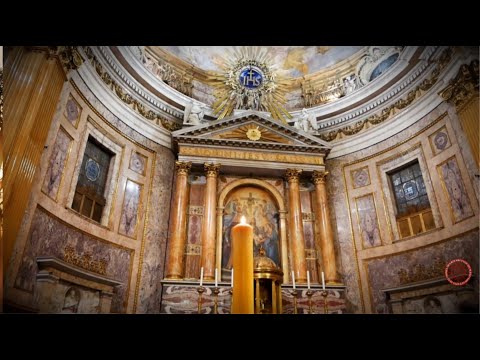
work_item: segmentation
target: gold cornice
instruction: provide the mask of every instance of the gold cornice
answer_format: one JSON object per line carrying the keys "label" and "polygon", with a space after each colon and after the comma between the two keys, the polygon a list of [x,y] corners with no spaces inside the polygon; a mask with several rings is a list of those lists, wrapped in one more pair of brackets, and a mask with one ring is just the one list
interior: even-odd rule
{"label": "gold cornice", "polygon": [[285,176],[289,184],[290,183],[299,183],[299,178],[303,170],[299,169],[287,169],[286,172],[286,176]]}
{"label": "gold cornice", "polygon": [[175,164],[175,170],[178,176],[179,175],[188,175],[189,170],[190,171],[192,164],[191,162],[176,161]]}
{"label": "gold cornice", "polygon": [[473,60],[469,65],[465,64],[461,65],[460,69],[454,79],[450,80],[448,86],[438,93],[446,100],[446,101],[453,104],[457,109],[467,102],[476,94],[478,94],[479,86],[479,60]]}
{"label": "gold cornice", "polygon": [[135,99],[107,73],[93,53],[90,47],[83,47],[88,59],[101,79],[115,94],[119,99],[133,110],[144,118],[153,122],[157,125],[160,125],[168,131],[174,131],[183,128],[181,124],[168,119],[160,114],[151,110],[147,110],[144,104]]}
{"label": "gold cornice", "polygon": [[221,165],[222,164],[212,164],[206,163],[204,164],[204,168],[207,177],[216,177],[218,176]]}
{"label": "gold cornice", "polygon": [[451,46],[443,51],[438,60],[436,61],[437,65],[430,74],[428,78],[424,80],[404,97],[397,101],[393,104],[383,109],[379,112],[355,123],[342,128],[318,135],[323,140],[329,142],[348,136],[354,135],[371,126],[377,125],[391,118],[410,105],[416,100],[420,99],[425,93],[437,83],[440,73],[450,61],[453,55],[454,51]]}

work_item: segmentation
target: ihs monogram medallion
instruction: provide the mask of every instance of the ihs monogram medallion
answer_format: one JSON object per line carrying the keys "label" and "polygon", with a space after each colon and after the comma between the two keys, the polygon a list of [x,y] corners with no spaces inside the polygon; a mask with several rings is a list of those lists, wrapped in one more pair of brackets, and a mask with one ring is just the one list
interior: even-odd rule
{"label": "ihs monogram medallion", "polygon": [[217,100],[213,105],[214,113],[218,115],[218,119],[231,115],[235,109],[247,109],[270,112],[272,117],[285,123],[287,119],[293,118],[283,106],[286,91],[285,87],[275,74],[273,68],[266,55],[260,51],[249,51],[244,48],[241,52],[236,54],[236,59],[231,59],[225,67],[224,73],[217,73],[212,78],[211,83],[218,89],[215,93]]}

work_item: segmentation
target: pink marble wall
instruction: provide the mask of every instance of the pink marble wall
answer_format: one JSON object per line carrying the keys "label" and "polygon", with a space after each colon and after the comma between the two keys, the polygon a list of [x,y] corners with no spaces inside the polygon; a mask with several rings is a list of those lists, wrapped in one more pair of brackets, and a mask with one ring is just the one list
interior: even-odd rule
{"label": "pink marble wall", "polygon": [[[436,260],[443,262],[446,266],[449,261],[460,258],[468,261],[472,268],[473,272],[473,278],[472,283],[475,289],[475,297],[478,302],[478,295],[479,243],[479,233],[478,229],[467,234],[463,235],[442,243],[392,256],[379,258],[368,261],[367,266],[370,291],[374,310],[378,311],[385,308],[386,299],[384,293],[380,290],[401,285],[399,273],[400,269],[406,269],[411,272],[416,266],[422,265],[426,268],[433,267]],[[444,277],[444,272],[439,272],[432,278],[439,277]]]}
{"label": "pink marble wall", "polygon": [[131,156],[130,161],[129,168],[137,173],[141,175],[145,175],[146,168],[148,160],[146,157],[139,153],[134,151]]}
{"label": "pink marble wall", "polygon": [[158,313],[160,310],[162,287],[160,280],[164,277],[166,246],[168,235],[168,226],[172,193],[172,186],[175,158],[172,151],[159,145],[155,146],[156,156],[155,166],[154,167],[148,206],[147,225],[144,235],[144,250],[136,312],[139,313]]}
{"label": "pink marble wall", "polygon": [[65,165],[69,152],[70,145],[72,141],[71,137],[67,134],[63,128],[59,128],[50,158],[48,168],[43,182],[42,191],[52,198],[56,199],[63,173]]}
{"label": "pink marble wall", "polygon": [[112,303],[112,312],[125,312],[128,293],[129,278],[132,261],[132,251],[101,241],[79,231],[63,223],[40,208],[36,208],[26,245],[23,252],[21,265],[15,280],[15,287],[33,293],[37,271],[36,257],[41,256],[54,256],[60,259],[64,258],[66,245],[73,247],[78,255],[87,254],[92,254],[92,261],[98,261],[106,258],[107,264],[105,276],[119,281],[123,284],[115,288]]}

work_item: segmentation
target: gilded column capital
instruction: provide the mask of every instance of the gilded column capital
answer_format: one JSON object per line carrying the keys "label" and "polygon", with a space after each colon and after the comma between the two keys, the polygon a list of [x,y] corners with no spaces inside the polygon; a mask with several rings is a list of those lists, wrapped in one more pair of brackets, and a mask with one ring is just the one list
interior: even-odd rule
{"label": "gilded column capital", "polygon": [[299,178],[303,170],[299,169],[287,169],[286,172],[286,178],[289,183],[297,183],[299,182]]}
{"label": "gilded column capital", "polygon": [[458,107],[467,102],[474,94],[478,92],[479,80],[479,64],[478,60],[473,60],[469,65],[465,64],[461,65],[460,69],[454,79],[450,80],[448,86],[439,93],[446,101]]}
{"label": "gilded column capital", "polygon": [[204,169],[206,173],[207,177],[217,177],[221,166],[221,164],[214,164],[204,163]]}
{"label": "gilded column capital", "polygon": [[192,163],[190,162],[176,161],[175,164],[175,168],[177,175],[188,175],[189,170],[191,169]]}
{"label": "gilded column capital", "polygon": [[315,170],[314,169],[312,176],[313,181],[315,185],[320,184],[324,184],[326,180],[326,176],[330,173],[328,171],[322,172]]}

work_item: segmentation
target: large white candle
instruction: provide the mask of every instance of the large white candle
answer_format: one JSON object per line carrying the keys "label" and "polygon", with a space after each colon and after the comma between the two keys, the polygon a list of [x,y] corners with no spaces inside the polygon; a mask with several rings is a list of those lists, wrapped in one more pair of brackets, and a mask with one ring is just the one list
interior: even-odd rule
{"label": "large white candle", "polygon": [[232,267],[231,276],[231,285],[232,289],[233,287],[234,281],[233,283],[234,279],[234,270]]}
{"label": "large white candle", "polygon": [[201,267],[200,280],[200,286],[204,285],[203,284],[203,271],[204,271],[203,267]]}
{"label": "large white candle", "polygon": [[322,276],[322,287],[324,291],[325,289],[325,281],[324,274],[323,270],[321,274]]}
{"label": "large white candle", "polygon": [[308,270],[307,271],[307,284],[309,290],[310,288],[310,274]]}
{"label": "large white candle", "polygon": [[219,269],[215,268],[215,287],[218,287],[218,270]]}
{"label": "large white candle", "polygon": [[294,271],[292,271],[292,277],[293,289],[296,289],[295,280]]}

